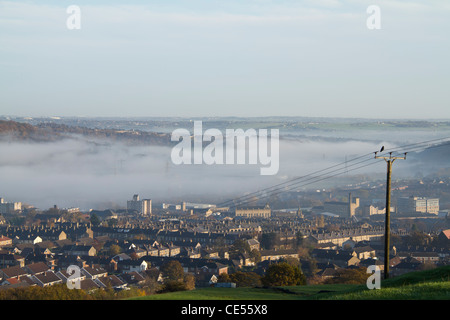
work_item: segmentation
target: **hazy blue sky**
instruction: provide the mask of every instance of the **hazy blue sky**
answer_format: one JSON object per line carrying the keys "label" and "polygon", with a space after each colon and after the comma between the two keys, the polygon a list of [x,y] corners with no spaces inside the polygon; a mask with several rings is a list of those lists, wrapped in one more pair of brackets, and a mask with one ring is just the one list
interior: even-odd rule
{"label": "hazy blue sky", "polygon": [[[41,116],[229,116],[326,116],[384,118],[450,118],[450,2],[433,0],[424,1],[404,0],[319,0],[297,1],[256,0],[90,1],[59,1],[0,1],[0,115]],[[369,14],[365,11],[369,5],[378,5],[381,10],[381,30],[369,30],[365,24]],[[81,10],[81,30],[69,30],[66,26],[68,5],[78,5]]]}

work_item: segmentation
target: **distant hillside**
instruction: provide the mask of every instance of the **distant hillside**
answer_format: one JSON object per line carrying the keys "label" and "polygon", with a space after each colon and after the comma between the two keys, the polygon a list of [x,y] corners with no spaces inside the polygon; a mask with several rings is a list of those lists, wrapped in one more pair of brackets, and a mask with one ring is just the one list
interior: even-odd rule
{"label": "distant hillside", "polygon": [[25,123],[23,123],[12,121],[8,121],[0,120],[0,140],[5,141],[24,141],[45,142],[58,140],[62,138],[58,133],[54,132]]}
{"label": "distant hillside", "polygon": [[[31,124],[23,122],[0,120],[0,141],[14,141],[45,142],[54,141],[71,138],[100,139],[112,142],[118,141],[132,145],[153,145],[170,146],[176,143],[171,141],[171,135],[167,132],[156,132],[154,127],[146,130],[134,130],[130,124],[120,123],[113,128],[101,128],[89,127],[81,125],[70,125],[46,121],[35,124]],[[447,142],[418,153],[414,152],[408,154],[408,158],[421,162],[426,161],[437,162],[446,161],[450,155],[450,143]],[[298,139],[318,142],[323,141],[344,142],[354,140],[354,138],[340,138],[324,136],[315,136],[293,135],[285,134],[281,139],[294,140]],[[256,128],[263,125],[267,125],[267,123],[260,123],[248,122],[244,127],[241,123],[237,125],[246,129],[252,126]],[[218,128],[228,125],[233,128],[232,123],[224,122],[217,123],[213,122],[212,126],[217,125]],[[182,127],[189,127],[190,122],[179,124]],[[173,124],[165,124],[158,128],[162,130],[164,125],[168,125],[174,128]],[[120,125],[125,125],[128,129],[120,129]],[[268,127],[278,127],[280,124],[273,124]]]}
{"label": "distant hillside", "polygon": [[85,137],[101,139],[108,139],[114,141],[119,141],[130,144],[157,145],[167,145],[171,143],[170,134],[164,133],[151,132],[132,130],[104,129],[97,129],[74,126],[69,126],[62,124],[45,123],[37,125],[38,128],[51,131],[56,134],[60,134],[65,136],[76,135],[80,135]]}
{"label": "distant hillside", "polygon": [[6,121],[0,120],[0,140],[5,141],[18,141],[41,142],[57,141],[63,139],[70,139],[80,137],[91,139],[106,139],[112,142],[119,141],[127,144],[148,145],[167,145],[171,144],[170,135],[166,133],[161,133],[140,131],[128,130],[106,129],[97,129],[75,126],[68,126],[63,124],[45,123],[34,125],[12,121]]}
{"label": "distant hillside", "polygon": [[423,161],[436,160],[444,161],[448,163],[448,159],[450,158],[450,142],[444,142],[442,143],[437,145],[429,148],[427,149],[423,152],[418,153],[414,156],[418,158],[418,159]]}

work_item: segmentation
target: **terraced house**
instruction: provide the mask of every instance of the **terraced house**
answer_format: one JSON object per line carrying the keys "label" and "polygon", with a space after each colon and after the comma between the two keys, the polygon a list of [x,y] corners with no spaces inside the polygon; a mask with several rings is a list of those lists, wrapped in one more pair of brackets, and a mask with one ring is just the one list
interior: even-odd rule
{"label": "terraced house", "polygon": [[313,233],[307,238],[314,243],[319,244],[329,243],[330,242],[340,247],[342,247],[344,243],[349,240],[352,240],[356,242],[367,241],[380,241],[384,235],[384,228],[376,228],[366,229],[360,228],[362,229],[343,230],[339,231],[327,232]]}

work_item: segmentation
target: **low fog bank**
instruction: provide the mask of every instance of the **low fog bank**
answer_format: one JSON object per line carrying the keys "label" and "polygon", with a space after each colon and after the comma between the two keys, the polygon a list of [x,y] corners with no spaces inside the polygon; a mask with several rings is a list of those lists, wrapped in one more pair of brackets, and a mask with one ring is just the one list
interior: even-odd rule
{"label": "low fog bank", "polygon": [[[44,209],[57,205],[62,208],[77,207],[83,210],[92,208],[99,209],[126,207],[126,201],[132,198],[133,194],[138,194],[143,198],[152,198],[154,203],[210,199],[209,203],[216,203],[247,192],[253,192],[286,181],[295,177],[302,176],[337,165],[340,173],[350,174],[367,174],[375,178],[385,179],[385,163],[381,160],[373,165],[352,171],[359,166],[351,166],[351,160],[365,154],[367,159],[374,157],[370,153],[379,150],[382,144],[387,148],[397,147],[386,142],[378,143],[361,141],[329,142],[310,140],[280,140],[279,169],[278,174],[271,176],[260,176],[261,164],[251,165],[176,165],[171,162],[171,147],[149,146],[132,146],[100,140],[92,141],[70,139],[61,141],[45,143],[0,143],[0,196],[9,202],[18,201]],[[313,184],[308,183],[305,187],[320,187],[324,182]],[[408,174],[407,165],[402,163],[403,174]]]}

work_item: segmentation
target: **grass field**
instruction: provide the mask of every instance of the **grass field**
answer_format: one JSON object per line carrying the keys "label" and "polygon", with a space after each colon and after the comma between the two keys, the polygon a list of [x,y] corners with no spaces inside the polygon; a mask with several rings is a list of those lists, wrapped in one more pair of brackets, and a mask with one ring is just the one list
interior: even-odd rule
{"label": "grass field", "polygon": [[397,277],[382,281],[381,285],[381,289],[370,290],[364,285],[349,285],[345,284],[323,285],[295,286],[268,288],[199,288],[194,290],[152,295],[148,296],[132,298],[138,300],[337,300],[450,300],[450,265],[432,270],[413,272]]}

